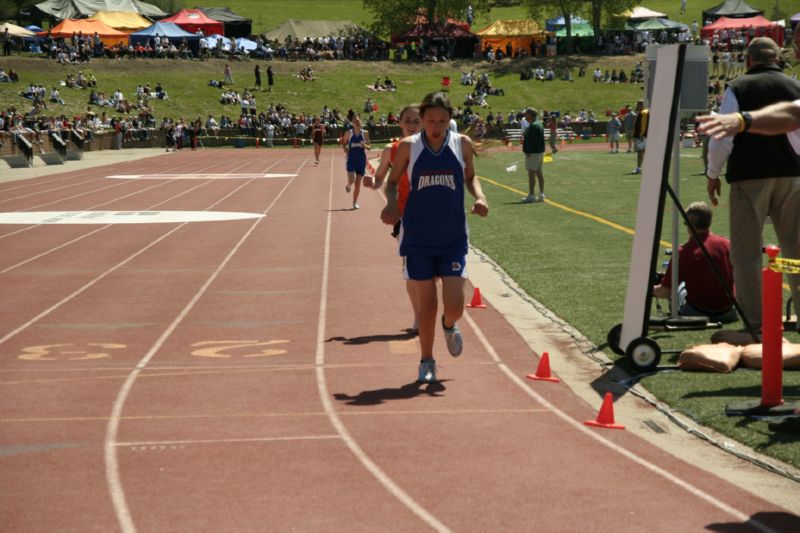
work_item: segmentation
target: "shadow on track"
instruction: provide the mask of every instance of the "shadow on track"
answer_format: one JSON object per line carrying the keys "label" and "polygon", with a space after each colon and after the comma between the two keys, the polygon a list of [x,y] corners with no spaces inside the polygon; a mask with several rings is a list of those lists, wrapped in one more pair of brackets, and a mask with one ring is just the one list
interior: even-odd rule
{"label": "shadow on track", "polygon": [[745,523],[734,522],[709,524],[704,528],[710,531],[726,533],[733,533],[754,528],[758,525],[765,526],[772,528],[776,531],[796,531],[800,530],[800,517],[791,513],[781,512],[760,512],[752,515],[749,521]]}
{"label": "shadow on track", "polygon": [[332,342],[336,341],[348,345],[362,345],[374,342],[384,342],[409,340],[417,336],[409,331],[408,330],[406,333],[398,334],[380,334],[349,338],[338,336],[329,338],[324,342]]}
{"label": "shadow on track", "polygon": [[425,385],[415,382],[404,385],[399,388],[387,388],[362,391],[358,395],[354,396],[342,393],[333,393],[334,399],[345,402],[349,405],[362,406],[383,404],[387,401],[394,400],[405,400],[412,399],[418,396],[425,395],[435,397],[441,396],[446,389],[443,382],[448,380],[443,380],[438,382]]}

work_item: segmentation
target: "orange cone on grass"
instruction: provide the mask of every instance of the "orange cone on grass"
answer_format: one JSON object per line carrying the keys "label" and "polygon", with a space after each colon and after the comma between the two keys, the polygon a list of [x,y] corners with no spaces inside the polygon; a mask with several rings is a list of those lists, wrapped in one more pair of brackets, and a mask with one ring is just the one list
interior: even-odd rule
{"label": "orange cone on grass", "polygon": [[474,290],[473,296],[471,302],[466,307],[473,308],[486,308],[486,304],[483,304],[481,296],[480,289],[476,287]]}
{"label": "orange cone on grass", "polygon": [[614,419],[613,404],[613,396],[610,392],[606,392],[603,403],[595,420],[585,421],[584,424],[589,426],[616,429],[625,429],[624,425],[616,424]]}
{"label": "orange cone on grass", "polygon": [[525,377],[532,380],[555,382],[561,381],[551,375],[549,360],[549,352],[543,352],[536,370],[535,374],[529,374]]}

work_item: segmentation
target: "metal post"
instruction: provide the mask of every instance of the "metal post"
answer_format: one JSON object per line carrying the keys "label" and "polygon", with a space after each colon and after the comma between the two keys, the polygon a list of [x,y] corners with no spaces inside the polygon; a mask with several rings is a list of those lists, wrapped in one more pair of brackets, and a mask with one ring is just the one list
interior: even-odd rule
{"label": "metal post", "polygon": [[[679,232],[681,216],[677,205],[673,201],[672,214],[672,241],[673,245],[671,279],[671,318],[677,318],[678,312],[679,256],[680,239]],[[679,112],[675,125],[675,133],[673,139],[673,182],[672,189],[677,197],[680,197],[680,118]]]}

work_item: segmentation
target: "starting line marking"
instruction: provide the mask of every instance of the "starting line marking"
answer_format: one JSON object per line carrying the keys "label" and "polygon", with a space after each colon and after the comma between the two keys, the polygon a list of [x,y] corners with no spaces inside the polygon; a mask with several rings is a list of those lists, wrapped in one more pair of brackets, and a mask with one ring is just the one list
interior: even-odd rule
{"label": "starting line marking", "polygon": [[33,224],[127,224],[162,223],[174,223],[224,221],[263,218],[263,214],[240,212],[208,211],[42,211],[40,212],[0,212],[0,224],[28,225]]}
{"label": "starting line marking", "polygon": [[188,179],[262,179],[291,178],[297,176],[297,174],[269,173],[265,174],[260,173],[226,174],[177,174],[155,173],[157,174],[133,175],[110,175],[105,177],[113,179],[152,179],[165,180]]}

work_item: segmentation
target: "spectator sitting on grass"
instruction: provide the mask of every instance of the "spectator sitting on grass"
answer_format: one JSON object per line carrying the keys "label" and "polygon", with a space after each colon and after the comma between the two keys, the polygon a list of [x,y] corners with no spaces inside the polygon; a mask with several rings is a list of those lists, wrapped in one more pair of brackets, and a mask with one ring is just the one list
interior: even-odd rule
{"label": "spectator sitting on grass", "polygon": [[[711,321],[729,323],[738,320],[738,315],[711,267],[694,239],[690,238],[687,242],[680,246],[678,257],[678,314],[682,316],[707,316]],[[729,289],[733,294],[733,268],[730,258],[730,242],[727,238],[715,235],[710,230],[712,219],[712,209],[704,202],[693,202],[686,210],[688,220],[709,252],[713,261]],[[660,298],[669,298],[671,294],[672,261],[660,283],[653,288],[653,296]]]}
{"label": "spectator sitting on grass", "polygon": [[156,85],[155,90],[155,94],[156,98],[163,100],[167,99],[168,97],[167,93],[162,86],[160,82],[159,81]]}
{"label": "spectator sitting on grass", "polygon": [[314,81],[315,79],[312,68],[308,64],[308,66],[301,68],[298,78],[304,81]]}
{"label": "spectator sitting on grass", "polygon": [[64,100],[60,97],[59,91],[57,90],[55,86],[53,86],[50,92],[50,101],[56,103],[63,105],[61,106],[66,105]]}

